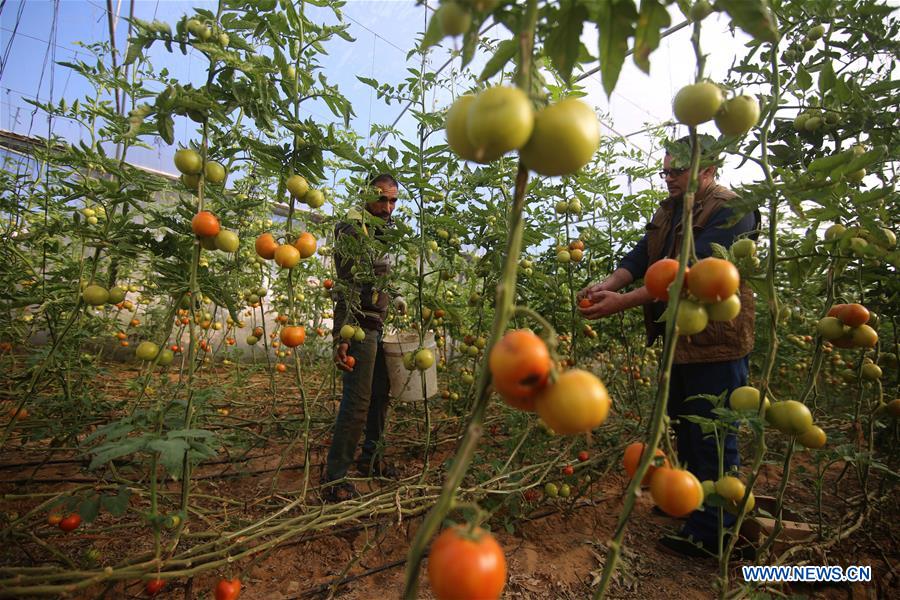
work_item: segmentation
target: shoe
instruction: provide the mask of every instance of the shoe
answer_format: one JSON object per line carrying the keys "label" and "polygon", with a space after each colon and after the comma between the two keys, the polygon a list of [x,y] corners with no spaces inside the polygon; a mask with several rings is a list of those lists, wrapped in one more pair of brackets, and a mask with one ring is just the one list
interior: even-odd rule
{"label": "shoe", "polygon": [[690,536],[686,537],[674,534],[667,534],[657,541],[664,549],[676,554],[684,557],[701,558],[716,558],[716,552],[710,552],[702,543],[694,541]]}
{"label": "shoe", "polygon": [[357,470],[365,477],[374,477],[390,479],[396,479],[399,474],[396,468],[392,465],[384,461],[375,461],[374,463],[370,460],[361,460],[356,463]]}
{"label": "shoe", "polygon": [[[659,539],[659,543],[664,549],[685,557],[718,559],[718,553],[717,544],[705,544],[695,540],[690,536],[685,537],[677,534],[668,534]],[[756,549],[748,542],[740,540],[729,557],[730,560],[745,561],[756,559]],[[724,541],[726,545],[729,541],[727,537]]]}
{"label": "shoe", "polygon": [[353,484],[349,482],[344,482],[340,483],[323,483],[322,497],[327,502],[341,502],[359,497],[360,494]]}

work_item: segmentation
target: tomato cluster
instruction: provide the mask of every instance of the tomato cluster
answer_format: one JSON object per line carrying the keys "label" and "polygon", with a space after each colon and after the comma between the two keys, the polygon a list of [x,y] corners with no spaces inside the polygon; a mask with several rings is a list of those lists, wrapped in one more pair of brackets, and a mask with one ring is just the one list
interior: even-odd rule
{"label": "tomato cluster", "polygon": [[756,99],[750,96],[741,95],[725,100],[721,88],[712,82],[699,82],[682,87],[673,99],[673,111],[678,121],[686,125],[695,126],[713,119],[721,134],[732,136],[743,135],[756,125],[760,116],[760,108]]}
{"label": "tomato cluster", "polygon": [[578,369],[573,369],[558,375],[554,381],[550,381],[553,362],[545,342],[529,330],[514,330],[507,333],[492,349],[489,356],[489,362],[494,388],[508,405],[522,410],[536,411],[547,425],[557,433],[572,434],[590,431],[606,420],[611,404],[607,390],[601,380],[591,373]]}
{"label": "tomato cluster", "polygon": [[[687,290],[690,295],[679,303],[676,322],[679,335],[694,335],[703,331],[710,321],[729,321],[737,317],[741,309],[741,303],[738,293],[740,282],[740,274],[734,264],[727,260],[714,257],[707,257],[685,269],[682,291]],[[669,297],[669,289],[677,276],[679,265],[676,259],[666,258],[654,263],[648,268],[644,278],[645,285],[651,296],[658,301],[667,301]]]}
{"label": "tomato cluster", "polygon": [[512,150],[520,149],[520,157],[525,166],[540,174],[550,176],[570,174],[577,171],[589,161],[599,146],[600,139],[599,122],[593,110],[585,103],[574,98],[564,99],[535,113],[530,99],[521,89],[496,85],[475,95],[464,95],[457,99],[447,113],[446,130],[448,144],[461,158],[485,164],[495,160]]}
{"label": "tomato cluster", "polygon": [[[819,427],[813,424],[813,418],[809,408],[800,402],[793,400],[788,400],[771,403],[767,397],[764,401],[763,413],[767,422],[778,431],[795,437],[800,444],[808,448],[818,449],[824,446],[827,438],[825,432]],[[733,390],[729,398],[729,405],[731,409],[740,412],[750,412],[758,414],[760,409],[760,397],[759,390],[751,386],[742,386]]]}
{"label": "tomato cluster", "polygon": [[851,304],[835,304],[817,324],[817,331],[822,338],[829,341],[835,346],[841,348],[871,348],[875,346],[878,340],[878,334],[869,323],[877,324],[877,320],[862,304],[855,303]]}

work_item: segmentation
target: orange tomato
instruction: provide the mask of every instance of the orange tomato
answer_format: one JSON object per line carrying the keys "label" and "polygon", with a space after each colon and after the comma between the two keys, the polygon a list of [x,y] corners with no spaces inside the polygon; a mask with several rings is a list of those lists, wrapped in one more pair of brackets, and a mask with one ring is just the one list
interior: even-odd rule
{"label": "orange tomato", "polygon": [[514,330],[509,332],[490,350],[489,363],[494,387],[506,403],[516,408],[529,411],[535,411],[534,397],[546,384],[553,364],[545,342],[532,332],[527,330]]}
{"label": "orange tomato", "polygon": [[686,470],[666,467],[660,467],[655,472],[650,482],[651,496],[658,507],[669,515],[677,517],[685,516],[698,509],[702,504],[704,495],[701,483],[693,474]]}
{"label": "orange tomato", "polygon": [[295,267],[299,262],[301,258],[300,251],[295,247],[286,243],[285,245],[281,245],[275,250],[274,257],[275,262],[281,267],[289,269]]}
{"label": "orange tomato", "polygon": [[317,242],[315,237],[309,232],[304,232],[296,239],[293,245],[299,252],[301,258],[306,258],[312,256],[316,251],[316,246]]}
{"label": "orange tomato", "polygon": [[192,231],[199,237],[212,237],[216,235],[220,232],[221,228],[219,221],[215,215],[208,211],[200,211],[192,218]]}
{"label": "orange tomato", "polygon": [[560,374],[555,383],[549,384],[535,397],[534,404],[537,412],[547,425],[559,434],[572,434],[589,432],[606,420],[611,404],[607,390],[601,380],[591,373],[580,369],[572,369]]}
{"label": "orange tomato", "polygon": [[276,371],[284,373],[287,369],[286,365],[282,363],[278,363],[277,365],[276,363]]}
{"label": "orange tomato", "polygon": [[696,297],[703,302],[708,303],[718,302],[729,298],[737,292],[740,282],[740,277],[737,268],[727,260],[713,257],[709,257],[701,260],[692,266],[687,279],[688,289]]}
{"label": "orange tomato", "polygon": [[428,576],[434,595],[440,600],[474,599],[483,600],[493,600],[499,598],[505,585],[507,570],[505,557],[502,549],[491,534],[477,527],[469,534],[464,526],[454,526],[441,533],[432,544],[428,561]]}
{"label": "orange tomato", "polygon": [[[648,291],[653,298],[659,301],[669,301],[668,288],[674,280],[677,275],[679,265],[679,261],[671,258],[664,258],[653,263],[647,270],[644,277],[644,282]],[[685,274],[687,277],[687,267]]]}
{"label": "orange tomato", "polygon": [[579,301],[578,306],[582,308],[588,308],[592,306],[592,302],[587,298],[583,298]]}
{"label": "orange tomato", "polygon": [[290,348],[296,347],[304,343],[306,335],[305,327],[301,326],[288,326],[281,329],[280,336],[281,342],[286,346]]}
{"label": "orange tomato", "polygon": [[[629,478],[633,478],[646,446],[643,442],[635,442],[626,446],[623,459],[623,465]],[[641,483],[642,487],[650,484],[651,479],[657,468],[652,461]],[[669,463],[663,451],[659,448],[657,448],[654,456],[663,458],[663,466],[669,467]]]}
{"label": "orange tomato", "polygon": [[323,286],[324,288],[329,290],[333,288],[334,283],[332,279],[325,279],[323,282]]}
{"label": "orange tomato", "polygon": [[272,235],[269,233],[264,233],[257,237],[255,244],[255,249],[258,255],[263,258],[268,260],[273,258],[276,250],[279,245]]}

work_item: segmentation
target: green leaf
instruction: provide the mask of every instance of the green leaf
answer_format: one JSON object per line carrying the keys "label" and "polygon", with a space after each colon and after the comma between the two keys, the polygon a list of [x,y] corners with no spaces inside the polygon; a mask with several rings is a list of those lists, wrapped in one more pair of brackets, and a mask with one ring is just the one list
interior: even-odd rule
{"label": "green leaf", "polygon": [[584,23],[588,16],[587,8],[575,0],[562,0],[559,11],[550,19],[555,23],[546,39],[544,50],[565,82],[570,82],[572,70],[580,54],[580,41]]}
{"label": "green leaf", "polygon": [[473,26],[464,34],[462,48],[461,65],[464,69],[469,64],[474,57],[479,38],[477,25],[473,24]]}
{"label": "green leaf", "polygon": [[136,38],[131,40],[128,46],[124,63],[123,64],[127,66],[133,63],[141,56],[143,48],[143,42]]}
{"label": "green leaf", "polygon": [[442,40],[444,36],[437,11],[432,15],[420,46],[420,51],[424,51]]}
{"label": "green leaf", "polygon": [[168,433],[167,438],[203,438],[207,439],[215,437],[213,432],[207,430],[197,429],[190,429],[186,430],[173,430]]}
{"label": "green leaf", "polygon": [[671,23],[671,18],[666,8],[657,0],[642,0],[635,34],[634,51],[634,61],[640,69],[649,74],[650,69],[649,54],[659,46],[661,30],[668,27]]}
{"label": "green leaf", "polygon": [[774,42],[780,39],[775,17],[769,8],[767,0],[719,0],[715,3],[717,9],[726,11],[732,19],[732,23],[743,30],[757,40],[765,42]]}
{"label": "green leaf", "polygon": [[811,76],[805,68],[801,65],[798,69],[796,75],[796,81],[798,88],[805,91],[809,89],[812,85],[812,80]]}
{"label": "green leaf", "polygon": [[638,15],[633,0],[609,0],[599,4],[596,20],[599,33],[599,57],[603,85],[608,97],[612,93],[618,80],[628,47],[628,40],[634,33]]}
{"label": "green leaf", "polygon": [[120,486],[116,495],[103,495],[100,500],[102,508],[106,510],[114,516],[120,516],[125,513],[129,504],[131,493],[129,489],[124,486]]}
{"label": "green leaf", "polygon": [[176,476],[180,475],[182,469],[185,450],[186,452],[189,446],[188,442],[183,439],[176,438],[174,439],[158,439],[153,441],[148,445],[149,449],[153,450],[159,453],[159,461],[169,474]]}
{"label": "green leaf", "polygon": [[834,86],[836,82],[835,74],[831,60],[826,60],[821,69],[818,82],[819,90],[823,93],[830,91]]}
{"label": "green leaf", "polygon": [[144,448],[147,440],[143,437],[134,437],[98,446],[95,450],[94,457],[89,465],[89,469],[94,469],[111,461],[117,458],[131,454]]}
{"label": "green leaf", "polygon": [[78,506],[77,512],[87,524],[95,520],[99,513],[100,507],[100,496],[95,494],[84,499]]}
{"label": "green leaf", "polygon": [[515,40],[504,40],[499,44],[495,53],[488,61],[479,77],[480,82],[485,81],[500,71],[507,62],[514,57],[518,49],[518,46]]}
{"label": "green leaf", "polygon": [[852,97],[851,89],[847,85],[843,78],[837,77],[832,92],[837,100],[841,103],[846,103],[850,101]]}
{"label": "green leaf", "polygon": [[174,144],[174,121],[171,115],[167,113],[159,113],[157,116],[157,128],[161,138],[168,144]]}

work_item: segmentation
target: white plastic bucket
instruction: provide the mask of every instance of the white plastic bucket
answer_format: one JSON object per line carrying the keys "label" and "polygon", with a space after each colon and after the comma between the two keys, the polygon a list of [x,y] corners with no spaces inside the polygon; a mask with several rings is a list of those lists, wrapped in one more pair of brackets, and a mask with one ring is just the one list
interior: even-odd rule
{"label": "white plastic bucket", "polygon": [[435,395],[438,389],[436,364],[437,356],[435,341],[433,332],[426,332],[423,339],[422,348],[430,349],[435,354],[435,364],[425,371],[425,389],[423,390],[421,373],[417,370],[408,371],[403,363],[403,355],[407,352],[415,352],[420,348],[419,341],[419,334],[414,331],[403,331],[397,332],[385,333],[382,340],[390,382],[390,395],[394,398],[404,401],[422,400]]}

